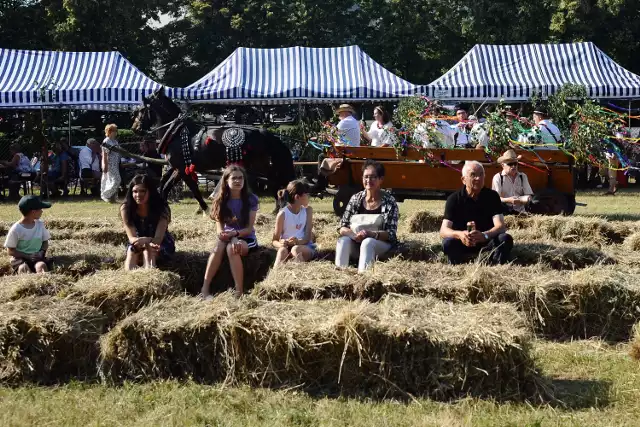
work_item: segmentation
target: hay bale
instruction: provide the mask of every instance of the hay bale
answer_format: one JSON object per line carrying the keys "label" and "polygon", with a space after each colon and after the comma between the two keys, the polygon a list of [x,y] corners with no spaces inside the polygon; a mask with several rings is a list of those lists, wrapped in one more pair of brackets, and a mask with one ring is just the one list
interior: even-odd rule
{"label": "hay bale", "polygon": [[[162,267],[179,275],[184,289],[192,295],[197,295],[201,289],[208,259],[210,252],[202,251],[203,246],[212,248],[215,244],[203,245],[202,241],[181,243],[180,247],[190,249],[177,251]],[[248,256],[243,258],[244,274],[244,287],[245,291],[252,289],[254,284],[264,279],[275,261],[276,251],[269,247],[260,246],[251,252]],[[212,292],[222,292],[235,285],[226,256],[220,268],[212,282],[211,286]]]}
{"label": "hay bale", "polygon": [[427,211],[417,211],[410,217],[409,222],[409,232],[412,233],[438,232],[442,224],[443,219],[442,215],[436,215],[431,212]]}
{"label": "hay bale", "polygon": [[155,269],[149,270],[139,269],[131,272],[123,271],[101,271],[93,275],[85,277],[76,282],[69,291],[72,297],[78,299],[86,304],[100,309],[112,324],[137,311],[143,307],[158,299],[166,298],[178,295],[183,291],[180,279],[176,274]]}
{"label": "hay bale", "polygon": [[635,232],[627,237],[624,242],[627,249],[631,251],[640,251],[640,232]]}
{"label": "hay bale", "polygon": [[45,219],[45,226],[50,230],[61,230],[80,231],[97,228],[112,228],[121,224],[119,220],[119,216],[114,216],[114,220],[110,221],[105,219],[99,220],[94,218],[78,219],[51,219],[49,218]]}
{"label": "hay bale", "polygon": [[299,264],[271,271],[267,278],[255,286],[254,295],[258,298],[271,300],[343,298],[352,300],[363,299],[374,302],[390,294],[402,294],[417,297],[430,297],[445,301],[464,303],[499,302],[512,304],[524,313],[531,330],[544,337],[565,339],[599,337],[615,341],[627,339],[632,324],[637,321],[640,310],[640,270],[621,271],[616,267],[598,266],[576,271],[555,271],[540,265],[522,267],[513,265],[491,266],[472,264],[456,266],[409,262],[396,259],[382,263],[377,263],[372,270],[364,274],[358,274],[353,270],[336,270],[330,263]]}
{"label": "hay bale", "polygon": [[68,275],[74,277],[81,277],[95,272],[101,270],[114,270],[120,268],[124,265],[125,255],[125,247],[74,240],[56,240],[55,238],[51,240],[48,256],[52,259],[53,265],[52,272]]}
{"label": "hay bale", "polygon": [[521,265],[531,265],[540,263],[548,265],[557,270],[570,270],[588,267],[596,264],[600,265],[615,264],[616,260],[604,252],[594,247],[565,244],[557,242],[553,244],[533,241],[516,241],[511,256],[514,264]]}
{"label": "hay bale", "polygon": [[633,332],[633,336],[630,345],[630,353],[631,357],[637,360],[640,360],[640,323],[637,323],[634,327]]}
{"label": "hay bale", "polygon": [[543,238],[550,238],[564,242],[583,243],[594,243],[600,245],[606,245],[614,243],[621,243],[628,233],[628,228],[617,226],[601,218],[595,217],[569,216],[546,216],[535,215],[531,216],[507,216],[506,221],[508,229],[518,229],[530,231]]}
{"label": "hay bale", "polygon": [[56,295],[60,292],[67,289],[72,285],[73,281],[72,277],[58,274],[49,273],[45,274],[24,274],[4,277],[0,278],[0,302],[5,302],[12,301],[31,296],[35,296]]}
{"label": "hay bale", "polygon": [[98,341],[105,328],[105,318],[98,310],[76,301],[47,297],[32,297],[0,304],[0,381],[11,384],[18,384],[26,381],[46,384],[66,380],[71,377],[82,379],[95,377],[98,352]]}
{"label": "hay bale", "polygon": [[638,319],[640,311],[640,274],[638,270],[624,272],[615,267],[597,266],[571,272],[567,272],[562,279],[551,277],[545,278],[542,283],[537,284],[538,288],[536,299],[530,298],[527,309],[534,312],[541,320],[535,324],[537,332],[543,335],[555,338],[585,338],[598,337],[612,341],[628,340],[633,325]]}
{"label": "hay bale", "polygon": [[538,378],[529,350],[529,337],[519,316],[511,306],[498,304],[454,305],[437,302],[431,299],[391,298],[376,304],[338,300],[272,302],[256,301],[246,297],[239,304],[225,295],[212,301],[176,299],[162,302],[146,308],[121,322],[102,339],[101,372],[109,379],[193,378],[199,381],[214,382],[223,378],[229,382],[271,387],[303,386],[307,390],[374,396],[422,395],[440,399],[471,395],[515,398],[532,395]]}
{"label": "hay bale", "polygon": [[225,293],[216,297],[214,304],[191,297],[183,296],[156,302],[119,322],[115,327],[101,338],[100,345],[101,351],[99,367],[100,375],[104,381],[117,382],[124,380],[149,381],[155,379],[178,378],[183,379],[192,378],[199,381],[216,382],[223,380],[227,374],[221,356],[224,352],[219,347],[224,344],[217,329],[221,319],[230,316],[230,311],[238,310],[242,302]]}

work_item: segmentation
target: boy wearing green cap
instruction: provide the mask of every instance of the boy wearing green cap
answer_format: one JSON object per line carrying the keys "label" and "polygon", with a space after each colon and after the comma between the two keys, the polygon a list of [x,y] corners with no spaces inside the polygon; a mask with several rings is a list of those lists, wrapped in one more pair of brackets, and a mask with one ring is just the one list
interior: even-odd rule
{"label": "boy wearing green cap", "polygon": [[13,224],[8,233],[4,245],[11,259],[11,265],[14,271],[19,274],[34,272],[35,273],[43,273],[48,271],[48,262],[45,257],[50,237],[49,231],[45,228],[44,224],[40,219],[44,209],[50,208],[52,204],[41,201],[37,196],[30,195],[22,197],[18,204],[18,208],[22,214],[22,219],[14,224]]}

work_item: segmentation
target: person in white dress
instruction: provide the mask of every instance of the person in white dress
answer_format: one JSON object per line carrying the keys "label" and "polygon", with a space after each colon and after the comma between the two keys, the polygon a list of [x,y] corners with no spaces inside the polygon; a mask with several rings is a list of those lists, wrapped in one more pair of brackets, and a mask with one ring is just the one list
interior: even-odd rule
{"label": "person in white dress", "polygon": [[286,205],[281,209],[276,218],[276,223],[272,243],[278,250],[274,266],[276,267],[291,259],[302,262],[311,260],[316,252],[316,246],[313,242],[313,211],[309,204],[309,187],[307,183],[301,180],[296,180],[289,183],[285,190],[280,190],[278,194],[281,203]]}
{"label": "person in white dress", "polygon": [[395,135],[388,130],[394,127],[393,126],[388,113],[384,110],[382,106],[377,106],[374,110],[374,121],[371,125],[369,131],[362,136],[369,142],[371,147],[387,147],[392,146],[395,141]]}
{"label": "person in white dress", "polygon": [[105,133],[106,137],[103,142],[102,155],[101,197],[104,202],[115,203],[121,181],[120,170],[120,155],[107,147],[119,146],[117,139],[118,130],[116,124],[110,124],[105,127]]}
{"label": "person in white dress", "polygon": [[360,125],[354,116],[356,113],[355,109],[350,104],[342,104],[336,111],[340,119],[340,121],[337,126],[340,137],[339,145],[358,147],[360,146]]}

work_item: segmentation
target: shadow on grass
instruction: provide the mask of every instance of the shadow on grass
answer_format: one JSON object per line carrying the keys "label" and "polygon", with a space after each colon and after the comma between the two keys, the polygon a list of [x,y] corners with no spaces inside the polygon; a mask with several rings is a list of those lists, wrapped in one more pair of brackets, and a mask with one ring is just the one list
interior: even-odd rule
{"label": "shadow on grass", "polygon": [[612,383],[609,381],[586,379],[551,379],[551,392],[554,399],[549,404],[554,407],[576,410],[581,409],[600,409],[610,405],[610,391]]}

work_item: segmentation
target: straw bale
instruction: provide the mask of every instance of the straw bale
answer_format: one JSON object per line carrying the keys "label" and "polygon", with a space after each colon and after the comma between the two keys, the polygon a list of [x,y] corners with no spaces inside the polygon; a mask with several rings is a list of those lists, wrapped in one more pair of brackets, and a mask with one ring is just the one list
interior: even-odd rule
{"label": "straw bale", "polygon": [[81,231],[94,228],[112,228],[119,223],[116,216],[113,220],[89,218],[83,219],[52,219],[46,218],[45,223],[48,230],[62,230]]}
{"label": "straw bale", "polygon": [[[214,247],[215,243],[197,240],[181,243],[180,248],[187,249],[177,251],[170,260],[163,264],[162,268],[173,272],[179,275],[184,289],[192,295],[198,294],[201,289],[208,259],[210,253],[208,249]],[[272,247],[259,246],[258,248],[250,252],[248,256],[243,258],[244,276],[244,291],[251,289],[255,283],[263,279],[275,262],[276,252]],[[212,291],[217,292],[223,291],[235,285],[226,256],[219,270],[212,282]]]}
{"label": "straw bale", "polygon": [[96,309],[75,301],[45,296],[27,298],[0,304],[0,381],[12,384],[17,384],[25,381],[46,384],[64,380],[72,377],[82,379],[95,377],[98,354],[98,341],[105,328],[105,317]]}
{"label": "straw bale", "polygon": [[633,336],[630,345],[630,353],[631,357],[637,360],[640,360],[640,323],[637,323],[634,327],[633,332]]}
{"label": "straw bale", "polygon": [[93,273],[99,270],[114,270],[122,267],[125,259],[125,250],[124,246],[117,246],[74,240],[62,240],[52,239],[47,256],[51,258],[53,265],[53,272],[78,277]]}
{"label": "straw bale", "polygon": [[154,269],[150,270],[143,269],[128,272],[123,270],[115,271],[101,271],[81,279],[73,285],[70,291],[71,296],[78,299],[86,304],[100,309],[112,324],[137,311],[143,307],[158,299],[166,298],[178,295],[183,291],[179,276],[173,273]]}
{"label": "straw bale", "polygon": [[73,284],[73,279],[69,276],[58,274],[49,273],[45,274],[25,274],[9,276],[0,278],[0,302],[6,302],[16,300],[30,296],[35,296],[56,295],[62,291],[67,289]]}
{"label": "straw bale", "polygon": [[589,242],[604,245],[614,243],[621,243],[628,233],[628,228],[614,224],[601,218],[595,217],[571,216],[546,216],[535,215],[531,216],[507,216],[506,221],[508,229],[519,229],[532,231],[543,238],[550,238],[566,242]]}
{"label": "straw bale", "polygon": [[467,395],[478,395],[513,398],[533,395],[538,378],[529,350],[529,336],[518,313],[510,306],[497,304],[455,305],[438,302],[427,298],[389,298],[376,304],[340,300],[268,302],[247,298],[230,304],[230,297],[224,295],[212,301],[169,300],[147,307],[119,324],[102,339],[101,373],[108,379],[190,378],[208,382],[224,379],[228,382],[279,388],[295,386],[315,391],[384,397],[414,395],[445,399]]}
{"label": "straw bale", "polygon": [[223,293],[210,302],[191,297],[182,296],[153,303],[115,325],[113,329],[102,337],[100,342],[101,352],[99,367],[100,374],[103,380],[113,382],[124,380],[146,380],[176,378],[184,379],[191,378],[201,381],[214,382],[223,380],[227,374],[221,357],[225,352],[218,347],[226,345],[218,329],[220,321],[241,307],[241,302],[227,293]]}
{"label": "straw bale", "polygon": [[620,271],[617,267],[597,266],[582,270],[557,272],[542,265],[521,267],[512,265],[492,266],[473,264],[454,266],[437,263],[415,263],[396,259],[374,265],[371,271],[358,275],[354,270],[338,270],[329,263],[297,264],[271,271],[265,280],[256,285],[254,293],[257,298],[272,300],[341,298],[377,301],[389,294],[402,294],[417,297],[432,297],[444,301],[478,303],[487,301],[511,303],[524,313],[531,329],[540,335],[552,338],[580,338],[599,337],[615,341],[627,338],[631,327],[640,312],[640,270]]}
{"label": "straw bale", "polygon": [[606,253],[596,247],[588,246],[582,246],[559,242],[549,243],[534,241],[516,241],[513,248],[511,256],[513,263],[520,265],[530,265],[540,263],[550,266],[555,269],[561,270],[582,268],[598,264],[602,265],[607,264],[615,264],[616,260]]}
{"label": "straw bale", "polygon": [[410,217],[409,222],[409,232],[414,233],[434,232],[438,232],[442,224],[443,219],[442,215],[436,215],[429,211],[417,211]]}
{"label": "straw bale", "polygon": [[635,251],[640,251],[640,232],[635,232],[626,238],[624,242],[628,250]]}

